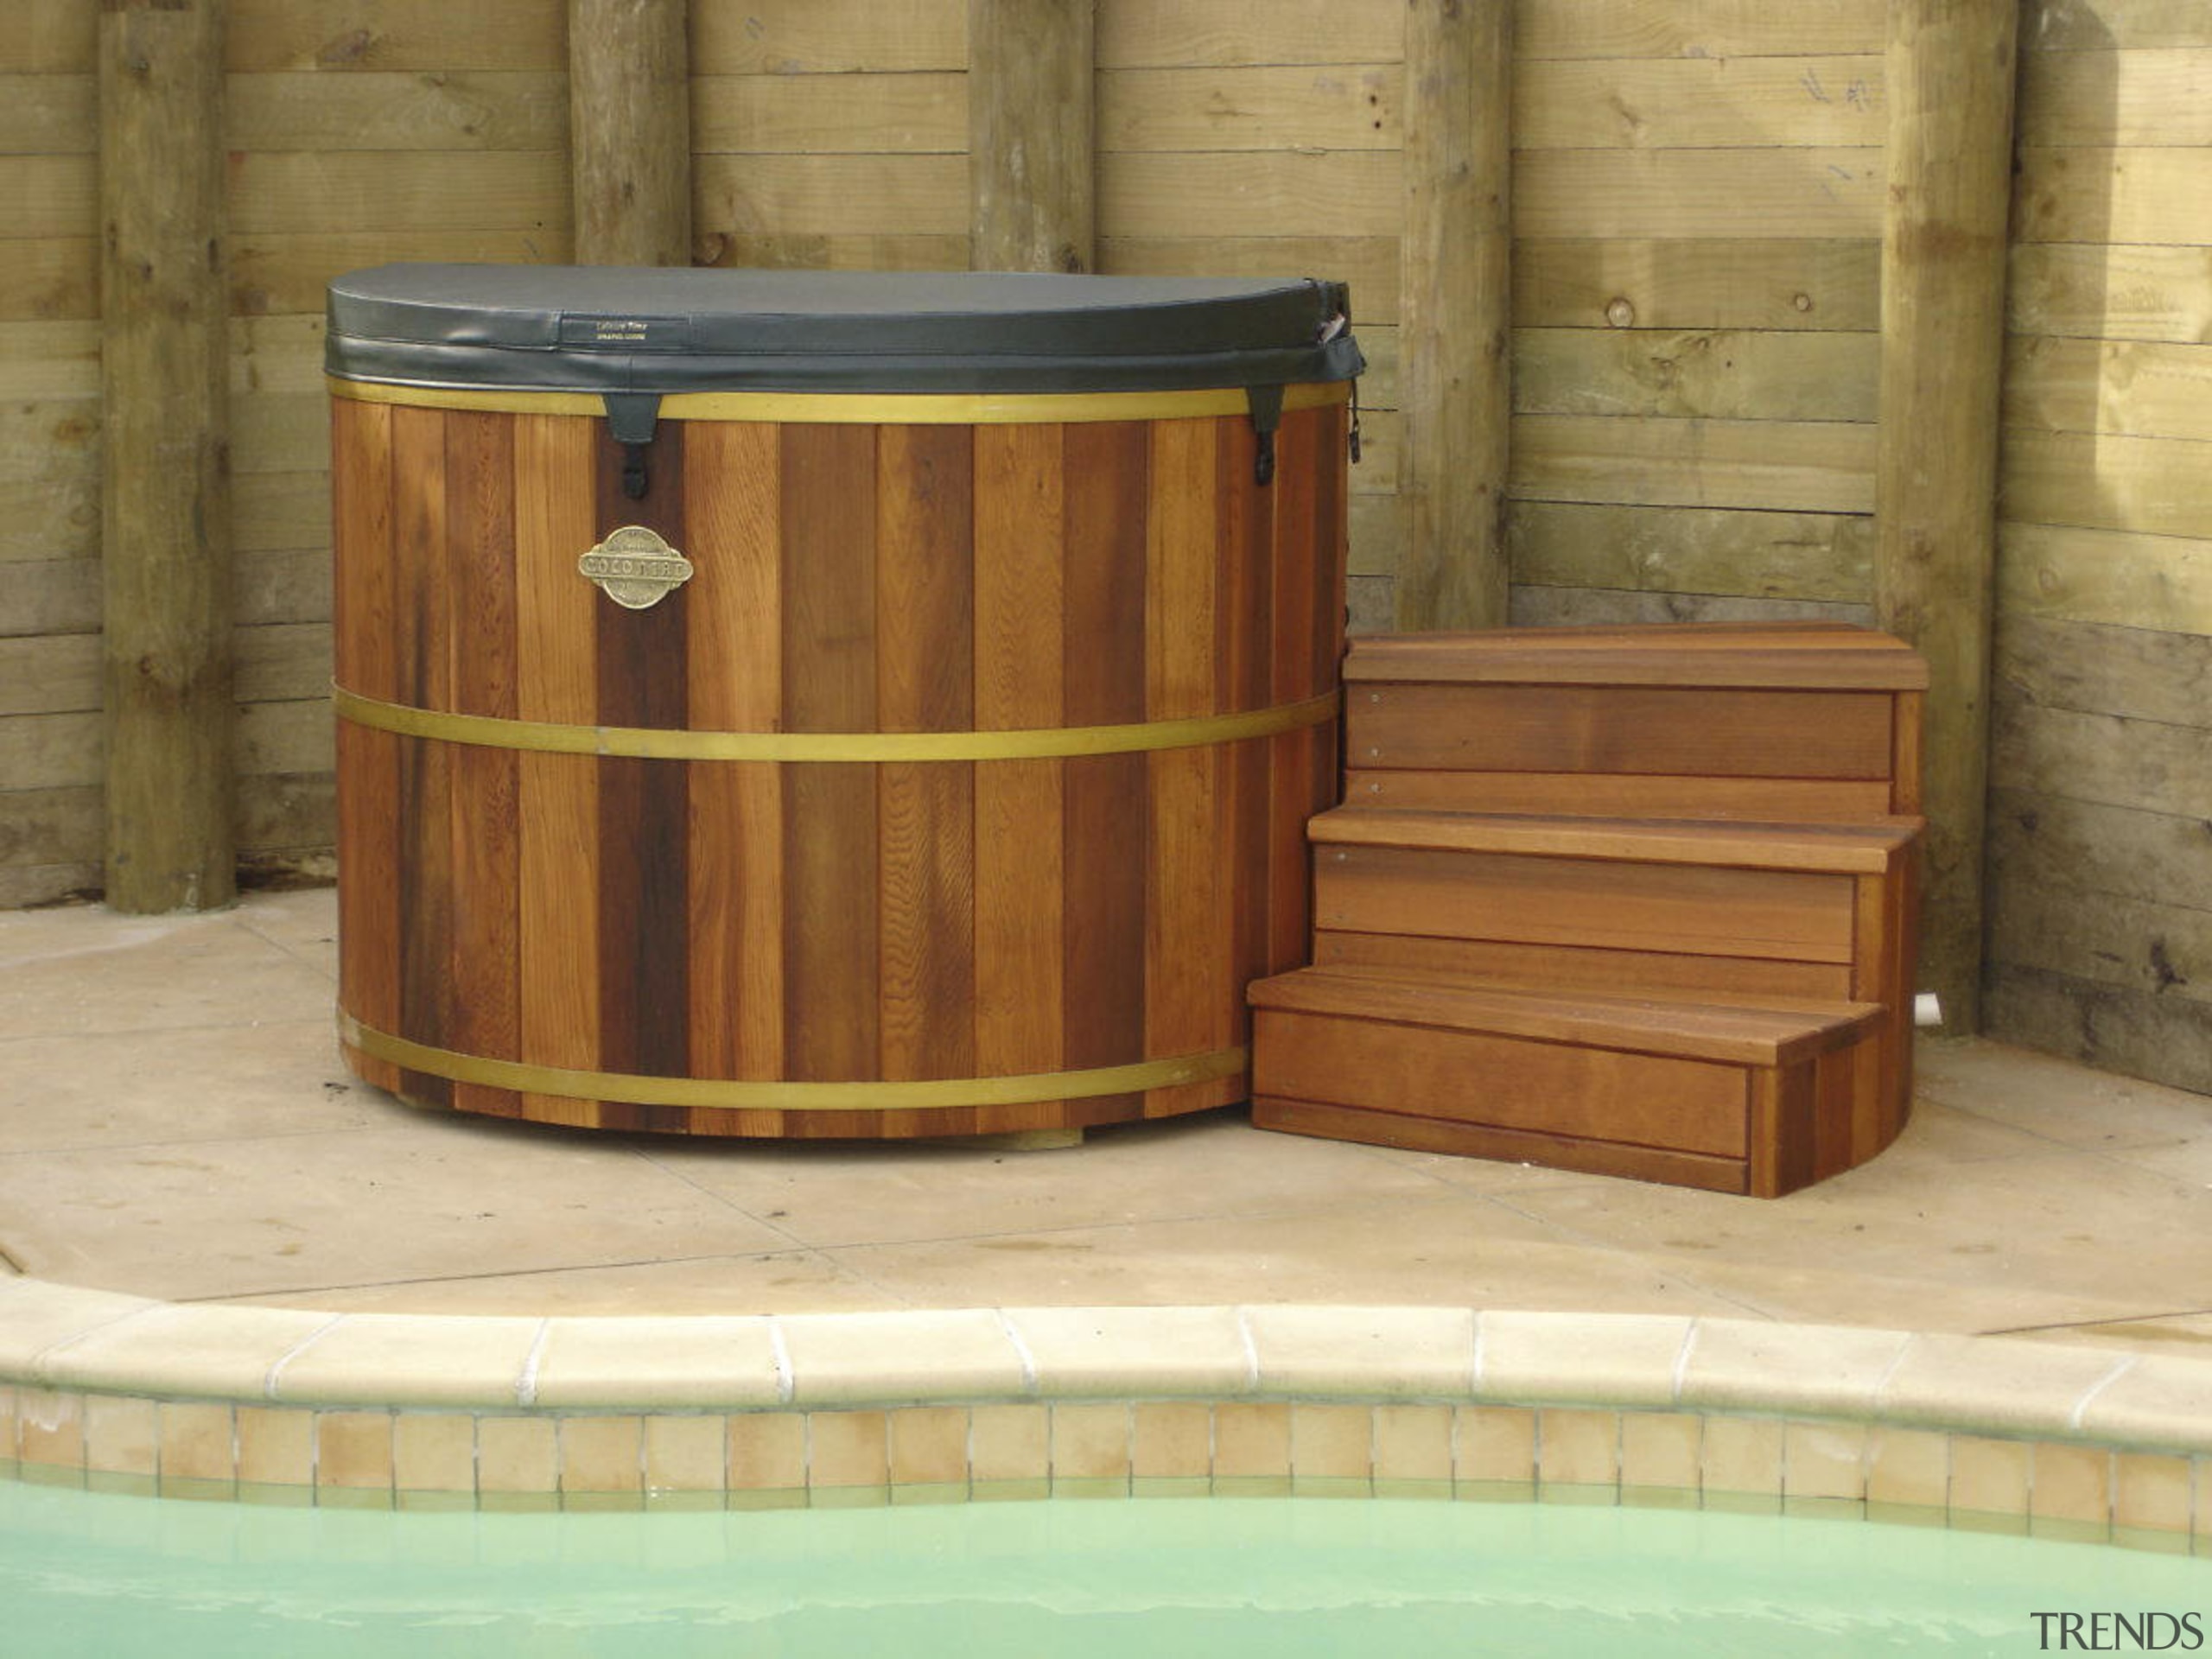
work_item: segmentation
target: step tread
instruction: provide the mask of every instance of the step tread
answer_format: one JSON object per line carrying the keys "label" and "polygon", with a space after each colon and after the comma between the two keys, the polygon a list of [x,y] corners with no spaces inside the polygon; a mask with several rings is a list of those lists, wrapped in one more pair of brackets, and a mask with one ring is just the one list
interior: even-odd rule
{"label": "step tread", "polygon": [[1459,812],[1345,804],[1317,815],[1307,823],[1308,839],[1315,847],[1351,845],[1857,874],[1882,874],[1923,830],[1923,819],[1899,816],[1854,823],[1772,823],[1745,820],[1680,820]]}
{"label": "step tread", "polygon": [[1253,982],[1247,995],[1257,1009],[1490,1033],[1745,1064],[1777,1065],[1858,1040],[1873,1031],[1886,1013],[1878,1004],[1809,999],[1645,997],[1425,977],[1411,979],[1401,972],[1306,968]]}
{"label": "step tread", "polygon": [[1808,622],[1527,628],[1363,637],[1351,642],[1343,671],[1346,682],[1392,681],[1508,684],[1581,684],[1912,691],[1927,690],[1929,672],[1918,653],[1891,636],[1844,623]]}

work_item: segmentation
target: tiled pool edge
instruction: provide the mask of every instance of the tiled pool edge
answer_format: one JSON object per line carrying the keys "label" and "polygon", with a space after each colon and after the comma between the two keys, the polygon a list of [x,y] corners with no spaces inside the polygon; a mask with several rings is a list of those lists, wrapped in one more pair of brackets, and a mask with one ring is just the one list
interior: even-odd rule
{"label": "tiled pool edge", "polygon": [[479,1319],[168,1303],[16,1277],[0,1280],[0,1478],[188,1497],[378,1508],[678,1509],[1200,1494],[1421,1497],[1639,1503],[1846,1515],[2026,1532],[2212,1555],[2212,1363],[2021,1341],[1726,1319],[1419,1307],[1306,1306],[1052,1308],[774,1316]]}

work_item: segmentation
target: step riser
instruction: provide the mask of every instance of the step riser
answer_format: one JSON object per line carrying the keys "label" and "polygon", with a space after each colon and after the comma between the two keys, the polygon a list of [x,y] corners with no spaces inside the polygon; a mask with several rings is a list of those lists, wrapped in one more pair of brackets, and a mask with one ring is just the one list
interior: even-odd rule
{"label": "step riser", "polygon": [[1409,979],[1445,978],[1517,987],[1554,987],[1618,995],[1668,992],[1693,996],[1700,992],[1837,1001],[1860,1000],[1854,994],[1853,968],[1847,963],[1783,962],[1770,959],[1325,930],[1315,935],[1313,959],[1315,967],[1386,970]]}
{"label": "step riser", "polygon": [[1253,1120],[1258,1128],[1491,1158],[1770,1198],[1837,1173],[1872,1154],[1854,1154],[1877,1106],[1878,1045],[1870,1039],[1778,1067],[1681,1059],[1676,1057],[1262,1008],[1255,1016]]}
{"label": "step riser", "polygon": [[[1917,810],[1916,694],[1618,687],[1434,684],[1357,684],[1348,690],[1345,755],[1352,803],[1400,791],[1396,804],[1492,811],[1610,813],[1623,808],[1642,816],[1847,819]],[[1433,780],[1394,784],[1391,774],[1433,775]],[[1428,803],[1407,797],[1407,786],[1443,797]]]}

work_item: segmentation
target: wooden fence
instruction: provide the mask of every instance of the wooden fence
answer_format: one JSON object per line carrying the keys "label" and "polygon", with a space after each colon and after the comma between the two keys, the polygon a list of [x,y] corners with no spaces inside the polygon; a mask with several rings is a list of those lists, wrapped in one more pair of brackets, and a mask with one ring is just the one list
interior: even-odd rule
{"label": "wooden fence", "polygon": [[[1502,263],[1507,374],[1479,380],[1466,295],[1484,291],[1450,251],[1483,247],[1485,195],[1441,200],[1432,178],[1452,107],[1435,66],[1481,60],[1392,0],[1096,0],[1091,33],[1092,264],[1103,271],[1317,274],[1349,280],[1372,371],[1361,387],[1366,457],[1354,474],[1351,606],[1363,628],[1476,619],[1496,602],[1460,580],[1494,541],[1516,622],[1878,615],[1884,365],[1884,256],[1912,238],[1895,218],[1900,18],[2006,8],[2005,0],[1520,0],[1459,7],[1510,41]],[[1922,622],[1931,656],[1956,656],[1968,706],[1976,637],[1993,639],[1987,715],[1988,824],[1943,881],[1965,932],[1930,957],[1932,977],[1957,1000],[1986,988],[1990,1030],[2201,1089],[2212,1089],[2212,12],[2168,0],[2021,0],[1996,532],[1993,636],[1968,594]],[[334,273],[391,259],[563,261],[576,256],[568,0],[228,0],[224,109],[237,842],[249,875],[321,868],[331,840],[327,428],[320,373],[321,289]],[[86,0],[16,0],[0,54],[0,906],[41,902],[102,880],[99,11]],[[697,264],[895,268],[967,266],[983,186],[970,0],[689,0],[690,246]],[[1969,775],[1938,816],[1963,823],[1982,798]]]}

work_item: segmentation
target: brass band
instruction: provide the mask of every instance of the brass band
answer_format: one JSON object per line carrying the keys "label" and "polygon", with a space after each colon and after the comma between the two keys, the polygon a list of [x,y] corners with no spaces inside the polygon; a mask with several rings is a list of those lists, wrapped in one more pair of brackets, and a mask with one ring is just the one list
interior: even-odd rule
{"label": "brass band", "polygon": [[333,686],[336,715],[354,724],[410,736],[495,748],[617,757],[696,760],[902,763],[1066,758],[1196,747],[1274,735],[1322,724],[1337,715],[1340,694],[1334,690],[1303,701],[1245,712],[1116,725],[942,732],[790,733],[583,726],[432,711],[378,700]]}
{"label": "brass band", "polygon": [[[673,392],[662,396],[659,418],[790,423],[943,424],[1048,423],[1154,420],[1246,415],[1250,404],[1243,388],[1209,388],[1181,391],[1050,393],[867,393],[753,391]],[[435,388],[359,381],[331,376],[325,378],[332,397],[370,403],[474,411],[604,416],[605,403],[599,392],[495,388]],[[1286,410],[1348,402],[1350,382],[1296,384],[1282,389]]]}
{"label": "brass band", "polygon": [[414,1042],[369,1027],[341,1011],[338,1021],[340,1041],[371,1058],[456,1082],[537,1095],[652,1106],[804,1111],[828,1110],[882,1113],[906,1110],[1012,1105],[1134,1092],[1220,1079],[1243,1072],[1249,1056],[1244,1047],[1071,1071],[969,1078],[852,1082],[748,1081],[602,1072],[537,1065],[468,1055]]}

